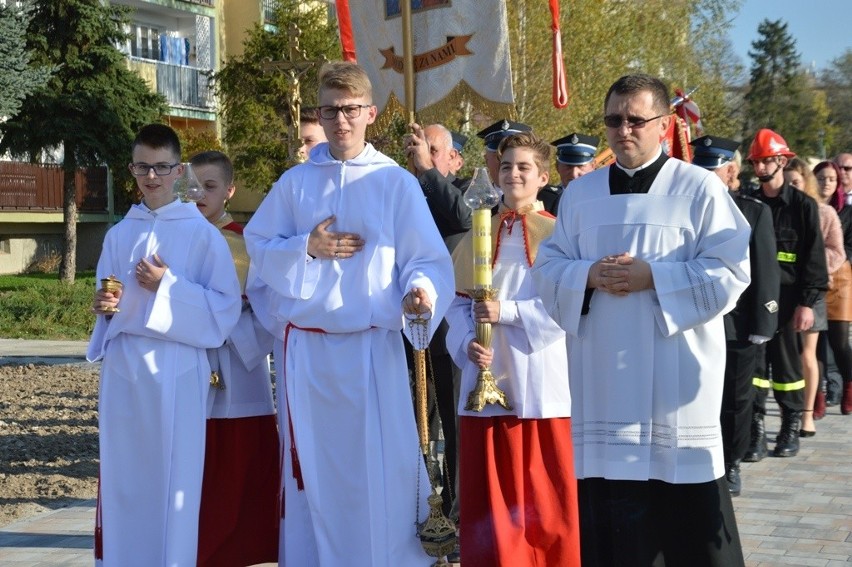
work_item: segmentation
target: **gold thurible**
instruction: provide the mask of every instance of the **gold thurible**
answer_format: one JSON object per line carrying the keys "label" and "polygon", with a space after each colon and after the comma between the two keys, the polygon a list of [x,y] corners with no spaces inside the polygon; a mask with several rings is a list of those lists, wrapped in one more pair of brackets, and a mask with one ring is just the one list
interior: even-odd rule
{"label": "gold thurible", "polygon": [[[430,512],[425,520],[417,523],[417,533],[424,551],[430,556],[439,558],[435,565],[448,565],[444,558],[455,549],[457,541],[454,523],[442,513],[442,498],[435,488],[437,480],[430,477],[431,493],[427,500]],[[411,330],[414,359],[416,414],[421,455],[429,455],[429,441],[427,407],[427,368],[426,359],[429,342],[428,331],[429,320],[419,316],[408,320]],[[419,492],[419,474],[418,476],[418,494]]]}

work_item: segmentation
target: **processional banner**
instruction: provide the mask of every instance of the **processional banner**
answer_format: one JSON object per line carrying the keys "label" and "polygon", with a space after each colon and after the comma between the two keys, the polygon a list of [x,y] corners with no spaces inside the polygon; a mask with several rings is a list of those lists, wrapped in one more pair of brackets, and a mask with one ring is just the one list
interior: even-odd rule
{"label": "processional banner", "polygon": [[[496,116],[508,113],[514,102],[512,86],[506,7],[502,0],[411,0],[415,95],[415,112],[431,114],[456,105],[463,99],[471,100],[478,109]],[[336,4],[340,23],[344,57],[355,59],[367,71],[373,86],[373,101],[380,113],[395,105],[401,108],[405,99],[403,70],[402,19],[401,0],[337,0]]]}

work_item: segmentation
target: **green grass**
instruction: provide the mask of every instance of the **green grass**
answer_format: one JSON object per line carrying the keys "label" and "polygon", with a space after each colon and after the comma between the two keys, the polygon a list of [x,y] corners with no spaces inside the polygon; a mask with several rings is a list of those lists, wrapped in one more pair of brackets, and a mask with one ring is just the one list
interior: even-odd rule
{"label": "green grass", "polygon": [[89,311],[95,287],[95,272],[77,273],[75,284],[69,286],[61,283],[56,274],[28,274],[0,276],[0,338],[15,338],[57,340],[87,340],[94,324],[94,315]]}

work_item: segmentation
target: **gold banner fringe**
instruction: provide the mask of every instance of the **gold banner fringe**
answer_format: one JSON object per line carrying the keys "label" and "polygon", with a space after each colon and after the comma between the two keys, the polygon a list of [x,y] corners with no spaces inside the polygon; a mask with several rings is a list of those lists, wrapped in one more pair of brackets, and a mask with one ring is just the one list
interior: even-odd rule
{"label": "gold banner fringe", "polygon": [[[495,120],[503,119],[516,120],[517,114],[514,103],[509,104],[497,102],[486,98],[474,90],[465,82],[461,81],[447,96],[438,102],[415,112],[416,121],[420,124],[443,123],[447,116],[461,109],[466,102],[470,102],[473,113],[477,113],[492,117]],[[382,130],[386,129],[393,121],[396,116],[406,117],[404,105],[396,95],[392,92],[385,107],[381,109],[373,127]]]}

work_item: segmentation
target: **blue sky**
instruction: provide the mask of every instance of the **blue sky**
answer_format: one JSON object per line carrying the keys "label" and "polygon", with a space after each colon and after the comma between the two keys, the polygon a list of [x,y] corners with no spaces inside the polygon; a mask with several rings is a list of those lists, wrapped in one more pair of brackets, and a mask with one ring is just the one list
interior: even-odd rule
{"label": "blue sky", "polygon": [[852,48],[852,0],[745,0],[743,6],[733,20],[729,35],[735,51],[741,57],[747,73],[751,63],[748,52],[751,47],[751,42],[757,39],[757,27],[763,19],[776,20],[781,19],[788,24],[788,31],[794,39],[803,64],[809,67],[813,61],[818,69],[826,68],[831,60],[839,56],[847,49]]}

